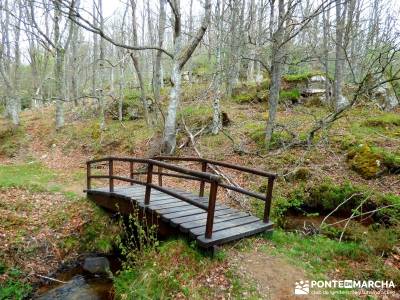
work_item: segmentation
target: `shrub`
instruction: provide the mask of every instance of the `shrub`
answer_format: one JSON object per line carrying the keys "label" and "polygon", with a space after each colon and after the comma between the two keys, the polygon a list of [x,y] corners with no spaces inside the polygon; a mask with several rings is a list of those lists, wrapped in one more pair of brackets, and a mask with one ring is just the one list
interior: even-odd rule
{"label": "shrub", "polygon": [[284,227],[286,223],[286,216],[291,212],[296,211],[300,211],[302,206],[304,205],[304,192],[300,189],[296,189],[293,193],[290,198],[279,197],[273,201],[272,211],[272,215],[274,218],[277,225],[281,227]]}
{"label": "shrub", "polygon": [[296,181],[296,180],[300,181],[304,181],[308,180],[311,176],[312,175],[310,169],[303,167],[297,169],[286,178],[290,181]]}

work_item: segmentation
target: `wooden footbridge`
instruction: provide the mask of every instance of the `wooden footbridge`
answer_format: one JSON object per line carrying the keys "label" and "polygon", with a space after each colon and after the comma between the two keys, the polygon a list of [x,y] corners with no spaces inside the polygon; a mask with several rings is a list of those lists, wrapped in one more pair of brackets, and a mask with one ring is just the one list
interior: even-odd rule
{"label": "wooden footbridge", "polygon": [[[275,174],[228,163],[200,158],[188,157],[166,157],[149,159],[122,157],[108,157],[87,161],[87,196],[100,206],[108,210],[128,215],[138,209],[141,216],[145,217],[149,223],[157,223],[160,233],[167,234],[182,232],[196,240],[201,247],[207,248],[256,234],[265,231],[272,231],[273,225],[269,220],[274,179],[277,178]],[[217,202],[217,191],[222,188],[265,201],[263,220],[247,213]],[[266,194],[257,193],[225,182],[220,176],[207,172],[210,167],[216,168],[221,167],[245,173],[263,177],[267,180],[267,189]],[[163,186],[164,177],[174,178],[181,181],[197,181],[199,185],[199,192],[197,196],[191,192],[176,188]],[[170,162],[183,162],[200,164],[200,171],[196,171],[174,164]],[[109,182],[106,187],[92,188],[92,179],[105,179]],[[122,171],[127,171],[129,165],[129,176],[117,175]],[[99,168],[109,173],[97,175],[92,169],[98,172]],[[116,163],[126,165],[125,170],[116,167]],[[206,184],[209,189],[208,197],[204,196]],[[153,183],[153,175],[158,176],[158,183]],[[128,183],[126,185],[115,185],[116,181]],[[147,180],[138,180],[143,175]],[[135,172],[134,165],[139,165]]]}

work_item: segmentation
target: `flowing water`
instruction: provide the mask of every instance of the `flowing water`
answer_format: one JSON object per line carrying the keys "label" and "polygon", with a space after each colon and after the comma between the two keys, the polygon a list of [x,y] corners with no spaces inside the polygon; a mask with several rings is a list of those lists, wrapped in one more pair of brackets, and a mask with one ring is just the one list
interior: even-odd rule
{"label": "flowing water", "polygon": [[[86,300],[106,300],[113,299],[113,287],[112,280],[108,274],[92,274],[83,268],[83,261],[79,261],[72,267],[66,267],[57,272],[52,278],[53,278],[66,283],[62,283],[51,281],[47,281],[47,284],[40,286],[34,299],[47,300],[54,299],[73,300],[77,299]],[[121,264],[117,256],[106,256],[109,262],[110,267],[110,271],[114,274],[121,268]]]}

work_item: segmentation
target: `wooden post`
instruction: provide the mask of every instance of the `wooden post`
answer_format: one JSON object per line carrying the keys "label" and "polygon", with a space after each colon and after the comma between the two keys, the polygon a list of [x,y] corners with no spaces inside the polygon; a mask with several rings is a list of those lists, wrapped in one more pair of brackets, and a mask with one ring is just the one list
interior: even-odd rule
{"label": "wooden post", "polygon": [[87,163],[87,190],[90,190],[91,188],[91,165],[88,161]]}
{"label": "wooden post", "polygon": [[272,196],[273,187],[274,177],[269,177],[268,179],[268,183],[266,195],[264,213],[264,217],[263,219],[264,223],[268,223],[269,222],[270,208],[271,208]]}
{"label": "wooden post", "polygon": [[158,177],[158,182],[159,186],[162,186],[163,185],[162,178],[162,174],[163,168],[160,166],[158,166],[158,174],[159,172]]}
{"label": "wooden post", "polygon": [[[204,180],[200,180],[200,187],[199,196],[202,197],[204,196],[204,190],[205,182]],[[203,161],[202,164],[201,172],[202,170],[202,172],[206,172],[207,170],[207,162]]]}
{"label": "wooden post", "polygon": [[218,182],[214,181],[212,182],[211,183],[209,199],[207,215],[207,221],[206,226],[205,237],[209,240],[212,236],[213,225],[215,208],[217,192],[218,184]]}
{"label": "wooden post", "polygon": [[113,170],[113,160],[111,157],[109,160],[109,190],[110,192],[114,192],[114,187]]}
{"label": "wooden post", "polygon": [[148,205],[150,202],[151,191],[151,187],[149,184],[153,183],[152,182],[153,164],[149,163],[148,165],[146,187],[145,193],[145,197],[144,201],[145,205]]}
{"label": "wooden post", "polygon": [[[130,179],[133,179],[134,176],[133,171],[133,161],[130,161]],[[130,185],[132,185],[135,183],[131,182]]]}

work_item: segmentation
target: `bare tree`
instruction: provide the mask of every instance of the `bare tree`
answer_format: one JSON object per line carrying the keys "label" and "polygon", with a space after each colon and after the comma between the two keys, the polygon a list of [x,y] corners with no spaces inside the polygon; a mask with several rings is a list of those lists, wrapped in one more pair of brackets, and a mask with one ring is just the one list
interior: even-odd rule
{"label": "bare tree", "polygon": [[205,0],[204,11],[204,16],[200,27],[189,43],[189,44],[183,47],[182,42],[181,21],[180,0],[168,0],[169,4],[173,13],[174,25],[173,24],[174,34],[174,47],[171,79],[172,85],[164,130],[163,147],[163,152],[167,154],[171,154],[174,152],[176,145],[176,119],[178,107],[180,102],[181,86],[181,73],[184,66],[202,39],[207,29],[210,20],[211,4],[210,0]]}

